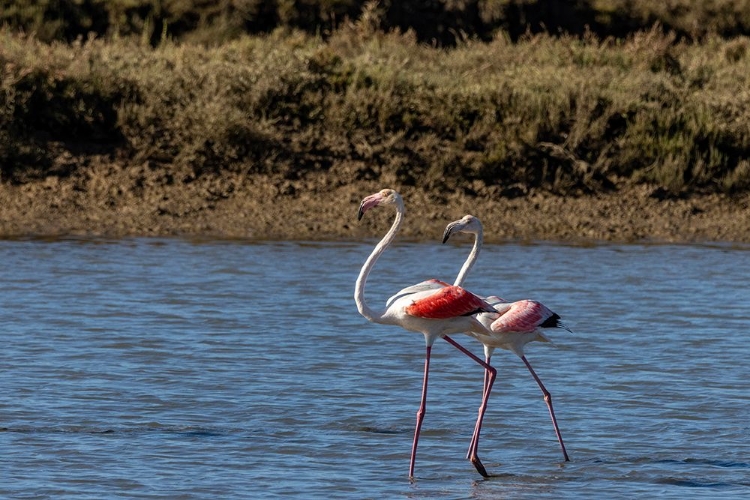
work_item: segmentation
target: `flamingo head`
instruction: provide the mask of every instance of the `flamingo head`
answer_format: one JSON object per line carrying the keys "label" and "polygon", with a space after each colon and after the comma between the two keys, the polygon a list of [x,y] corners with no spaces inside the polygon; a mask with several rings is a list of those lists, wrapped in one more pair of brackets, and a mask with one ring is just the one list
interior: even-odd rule
{"label": "flamingo head", "polygon": [[482,223],[478,218],[472,215],[466,215],[462,218],[452,222],[447,225],[444,232],[442,242],[444,243],[455,233],[468,233],[478,235],[482,233]]}
{"label": "flamingo head", "polygon": [[376,193],[368,196],[363,199],[360,204],[358,214],[358,220],[361,220],[365,212],[372,208],[382,205],[403,204],[400,194],[392,189],[384,189]]}

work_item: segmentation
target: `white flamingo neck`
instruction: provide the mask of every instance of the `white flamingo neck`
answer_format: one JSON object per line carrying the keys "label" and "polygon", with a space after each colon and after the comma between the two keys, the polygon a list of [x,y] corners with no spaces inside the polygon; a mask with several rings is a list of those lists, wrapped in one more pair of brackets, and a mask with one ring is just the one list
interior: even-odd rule
{"label": "white flamingo neck", "polygon": [[483,230],[480,228],[475,234],[474,244],[470,253],[458,274],[454,282],[454,286],[462,286],[469,272],[477,260],[483,241]]}
{"label": "white flamingo neck", "polygon": [[366,302],[364,294],[366,281],[377,260],[393,241],[403,221],[405,211],[403,201],[399,198],[396,205],[397,212],[391,228],[375,247],[365,262],[356,281],[354,298],[360,314],[370,321],[378,323],[383,323],[385,311],[381,312],[374,311]]}

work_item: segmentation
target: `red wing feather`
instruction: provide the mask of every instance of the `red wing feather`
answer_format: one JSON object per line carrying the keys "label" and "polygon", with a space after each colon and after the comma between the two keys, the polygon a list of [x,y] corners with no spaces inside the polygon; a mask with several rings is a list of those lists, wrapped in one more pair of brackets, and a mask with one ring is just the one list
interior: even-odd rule
{"label": "red wing feather", "polygon": [[482,311],[489,310],[486,302],[479,297],[458,286],[446,286],[427,297],[413,302],[405,310],[407,314],[417,317],[432,319],[444,319],[468,315]]}
{"label": "red wing feather", "polygon": [[529,332],[533,331],[548,319],[554,313],[541,303],[530,300],[522,300],[512,304],[510,308],[496,320],[492,323],[491,328],[494,332],[500,333],[507,332]]}

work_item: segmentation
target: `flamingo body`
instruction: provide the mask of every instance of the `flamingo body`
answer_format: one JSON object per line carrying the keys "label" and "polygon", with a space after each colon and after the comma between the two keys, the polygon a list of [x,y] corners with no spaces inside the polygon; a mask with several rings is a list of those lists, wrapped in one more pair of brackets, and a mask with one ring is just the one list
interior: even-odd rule
{"label": "flamingo body", "polygon": [[479,297],[458,286],[447,286],[430,292],[425,298],[413,299],[412,304],[405,308],[406,313],[417,317],[433,319],[444,319],[468,316],[482,312],[493,311],[492,307]]}
{"label": "flamingo body", "polygon": [[494,348],[500,348],[511,351],[520,356],[524,356],[524,345],[532,341],[551,342],[542,330],[551,327],[563,327],[558,315],[539,302],[531,300],[522,300],[510,303],[506,302],[494,303],[488,300],[496,309],[497,313],[484,313],[477,316],[478,320],[484,325],[487,331],[477,334],[472,334],[483,344],[490,355]]}
{"label": "flamingo body", "polygon": [[535,333],[539,327],[556,326],[559,316],[541,303],[531,300],[521,300],[510,304],[496,305],[495,308],[500,315],[490,326],[491,330],[496,333],[506,333],[510,332],[529,333]]}
{"label": "flamingo body", "polygon": [[478,335],[486,329],[472,314],[494,311],[494,308],[479,297],[462,288],[449,285],[444,287],[423,289],[418,285],[407,292],[402,291],[396,296],[389,299],[388,305],[379,322],[385,324],[397,325],[407,330],[424,334],[427,345],[432,345],[436,339],[446,335],[471,332]]}
{"label": "flamingo body", "polygon": [[414,285],[409,286],[404,288],[389,298],[386,303],[386,309],[396,300],[404,296],[418,292],[428,290],[436,290],[448,286],[448,283],[435,279],[429,279]]}

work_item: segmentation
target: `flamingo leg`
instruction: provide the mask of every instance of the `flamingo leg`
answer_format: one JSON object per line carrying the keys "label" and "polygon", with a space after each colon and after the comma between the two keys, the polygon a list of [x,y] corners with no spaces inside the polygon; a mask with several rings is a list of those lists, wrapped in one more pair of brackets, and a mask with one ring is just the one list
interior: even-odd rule
{"label": "flamingo leg", "polygon": [[548,390],[546,389],[541,380],[535,372],[525,356],[520,356],[535,380],[538,384],[542,392],[550,414],[556,435],[563,453],[565,461],[570,461],[569,457],[566,450],[556,419],[552,404],[552,397]]}
{"label": "flamingo leg", "polygon": [[459,344],[448,336],[444,336],[443,338],[465,354],[474,360],[485,368],[483,395],[478,417],[472,437],[468,453],[466,458],[470,460],[480,474],[484,477],[490,477],[477,454],[479,436],[484,415],[486,411],[489,396],[497,374],[496,369],[489,364],[489,356],[486,362],[482,360]]}
{"label": "flamingo leg", "polygon": [[[486,369],[484,374],[483,389],[483,397],[482,395],[483,401],[488,392],[488,387],[490,376],[490,372]],[[470,459],[471,453],[474,447],[474,443],[477,438],[477,428],[475,425],[475,430],[473,435],[469,449],[465,458]],[[485,363],[490,364],[490,359],[488,356]],[[480,405],[480,416],[481,414],[481,403]]]}
{"label": "flamingo leg", "polygon": [[409,472],[409,476],[411,479],[414,475],[415,462],[417,447],[422,424],[426,410],[426,403],[428,383],[428,378],[431,350],[432,347],[429,344],[426,348],[426,353],[421,401],[419,409],[416,415],[416,425],[411,454]]}
{"label": "flamingo leg", "polygon": [[[482,401],[479,408],[478,417],[467,454],[466,458],[470,460],[477,455],[479,435],[484,416],[486,412],[488,401],[492,387],[496,378],[496,371],[493,367],[493,371],[485,370]],[[486,364],[490,365],[491,357],[486,357]]]}

